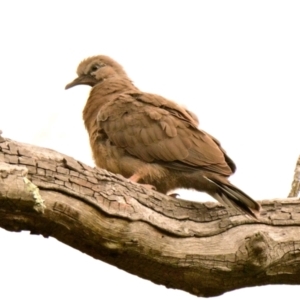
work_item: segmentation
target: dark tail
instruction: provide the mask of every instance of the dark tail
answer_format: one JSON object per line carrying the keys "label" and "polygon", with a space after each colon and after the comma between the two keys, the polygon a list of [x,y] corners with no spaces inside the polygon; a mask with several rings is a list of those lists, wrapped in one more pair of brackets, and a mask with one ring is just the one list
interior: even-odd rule
{"label": "dark tail", "polygon": [[227,206],[232,207],[247,214],[256,219],[259,214],[260,209],[260,205],[242,191],[230,183],[226,184],[215,179],[212,179],[205,177],[206,179],[217,187],[218,187],[216,193],[211,195],[212,196],[221,203]]}

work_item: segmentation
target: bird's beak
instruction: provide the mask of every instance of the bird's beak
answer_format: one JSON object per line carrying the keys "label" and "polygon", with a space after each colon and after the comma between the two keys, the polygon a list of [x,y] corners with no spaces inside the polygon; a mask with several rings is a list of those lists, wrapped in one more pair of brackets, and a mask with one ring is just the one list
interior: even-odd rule
{"label": "bird's beak", "polygon": [[77,85],[88,85],[92,87],[98,82],[97,79],[92,76],[87,75],[83,75],[78,77],[64,87],[66,88],[64,89],[68,89],[73,87]]}

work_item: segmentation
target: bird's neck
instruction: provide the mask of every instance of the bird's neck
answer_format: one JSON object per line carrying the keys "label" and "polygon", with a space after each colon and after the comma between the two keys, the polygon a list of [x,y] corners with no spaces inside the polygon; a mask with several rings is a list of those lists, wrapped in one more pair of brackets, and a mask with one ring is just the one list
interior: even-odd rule
{"label": "bird's neck", "polygon": [[120,94],[131,91],[137,91],[137,88],[133,84],[128,78],[116,78],[112,77],[107,79],[96,85],[91,89],[90,95],[86,103],[85,107],[83,111],[83,117],[86,128],[90,136],[97,130],[97,115],[102,106],[108,102],[113,100]]}

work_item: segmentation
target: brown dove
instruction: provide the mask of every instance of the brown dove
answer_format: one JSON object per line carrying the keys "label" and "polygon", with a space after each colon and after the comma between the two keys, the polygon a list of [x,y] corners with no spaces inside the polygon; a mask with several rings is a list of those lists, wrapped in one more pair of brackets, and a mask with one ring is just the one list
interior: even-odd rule
{"label": "brown dove", "polygon": [[198,121],[194,114],[177,104],[158,95],[142,92],[133,84],[120,64],[107,56],[100,55],[85,59],[79,65],[77,71],[78,77],[66,86],[66,89],[82,84],[92,86],[90,94],[83,111],[83,118],[89,137],[94,159],[97,166],[111,172],[120,174],[134,182],[154,187],[161,193],[167,193],[177,188],[193,189],[207,193],[226,206],[233,207],[254,217],[258,214],[260,207],[254,200],[228,181],[228,177],[235,172],[235,165],[215,138],[198,128]]}

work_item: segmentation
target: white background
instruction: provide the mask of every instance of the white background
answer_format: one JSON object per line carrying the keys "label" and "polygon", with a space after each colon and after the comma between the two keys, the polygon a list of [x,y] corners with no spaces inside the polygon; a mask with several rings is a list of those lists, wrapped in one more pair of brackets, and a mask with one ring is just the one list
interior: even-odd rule
{"label": "white background", "polygon": [[[159,94],[183,104],[198,115],[201,127],[219,139],[238,167],[237,173],[231,178],[232,182],[256,199],[269,199],[287,196],[290,189],[295,163],[300,152],[299,126],[300,72],[300,5],[298,1],[177,1],[173,0],[129,1],[100,0],[96,1],[12,1],[0,2],[0,127],[6,137],[58,150],[91,165],[92,161],[87,136],[82,121],[81,113],[89,92],[89,87],[81,86],[65,91],[64,86],[76,77],[76,69],[79,62],[88,56],[100,54],[109,55],[121,63],[136,85],[142,90]],[[26,233],[10,233],[0,229],[0,299],[101,299],[108,297],[112,299],[197,299],[191,295],[180,291],[167,289],[136,277],[87,256],[51,238],[47,239]],[[220,299],[238,299],[250,297],[280,299],[289,295],[294,299],[298,297],[300,288],[289,286],[269,286],[236,291],[222,295]],[[205,194],[188,194],[197,199],[209,199]]]}

